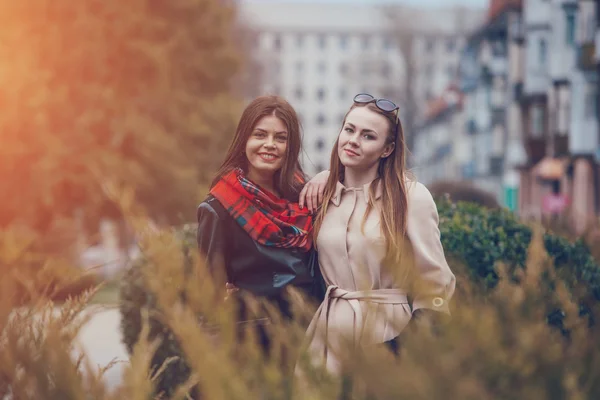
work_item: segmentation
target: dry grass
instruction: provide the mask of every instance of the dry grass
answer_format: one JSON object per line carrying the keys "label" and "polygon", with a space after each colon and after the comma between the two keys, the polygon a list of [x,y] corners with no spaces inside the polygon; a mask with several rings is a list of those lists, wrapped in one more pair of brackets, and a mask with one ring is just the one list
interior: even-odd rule
{"label": "dry grass", "polygon": [[[116,392],[109,392],[102,379],[103,370],[92,367],[88,357],[74,357],[74,339],[85,320],[81,316],[92,295],[88,293],[61,305],[59,313],[49,312],[54,305],[40,300],[17,314],[5,296],[0,295],[0,398],[9,393],[15,400],[34,399],[133,399],[146,400],[152,398],[156,381],[175,359],[169,359],[158,370],[153,355],[160,343],[149,338],[151,331],[147,320],[158,318],[178,340],[192,373],[185,385],[173,391],[172,399],[184,399],[190,388],[198,383],[204,399],[288,399],[292,397],[299,399],[336,399],[340,393],[340,381],[309,365],[299,347],[311,309],[301,298],[294,296],[298,321],[276,323],[270,328],[274,352],[268,359],[263,356],[251,334],[244,341],[236,340],[232,304],[221,300],[220,288],[215,288],[202,265],[197,259],[190,265],[181,253],[178,238],[168,231],[146,234],[142,244],[147,263],[143,276],[156,299],[156,308],[141,310],[142,332],[123,375],[123,382]],[[520,284],[505,278],[491,294],[484,295],[469,284],[467,278],[459,278],[459,289],[453,303],[453,319],[432,329],[425,323],[405,340],[400,359],[394,359],[381,347],[344,355],[352,358],[347,371],[354,377],[353,399],[594,399],[600,397],[600,339],[596,328],[589,329],[587,318],[580,318],[571,294],[556,280],[538,231],[531,245],[526,271],[519,277]],[[565,333],[548,326],[545,316],[557,307],[565,311]],[[298,356],[305,371],[303,380],[294,379],[293,372]],[[110,297],[98,291],[94,301]],[[115,288],[108,285],[102,290],[114,294]],[[186,293],[186,302],[181,301],[181,292]]]}

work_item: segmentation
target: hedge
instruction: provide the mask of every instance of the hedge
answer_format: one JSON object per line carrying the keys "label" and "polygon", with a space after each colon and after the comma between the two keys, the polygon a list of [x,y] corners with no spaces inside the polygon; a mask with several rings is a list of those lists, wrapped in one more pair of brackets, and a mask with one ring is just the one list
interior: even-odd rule
{"label": "hedge", "polygon": [[[532,229],[521,221],[510,211],[502,209],[489,209],[477,204],[464,202],[452,203],[447,200],[441,199],[437,201],[440,218],[441,239],[447,256],[460,260],[467,268],[472,280],[481,284],[487,290],[492,290],[499,283],[498,264],[502,263],[510,267],[514,271],[525,267],[528,249],[533,235]],[[600,268],[591,255],[589,249],[581,239],[573,242],[561,237],[547,232],[544,236],[545,248],[553,260],[560,278],[564,280],[571,289],[582,287],[588,289],[588,295],[577,298],[581,305],[580,314],[586,313],[590,301],[600,301]],[[155,308],[154,295],[147,290],[141,270],[146,266],[142,257],[132,264],[122,282],[120,311],[122,316],[121,327],[125,344],[130,352],[138,339],[141,329],[141,308]],[[150,318],[150,333],[152,337],[160,336],[163,340],[154,358],[153,365],[159,365],[164,360],[172,356],[182,354],[180,347],[171,332],[155,318]],[[189,374],[189,368],[182,358],[170,364],[157,381],[157,392],[164,391],[168,394],[173,387],[184,382]],[[180,232],[182,252],[186,254],[196,249],[195,229],[188,227]],[[557,309],[548,315],[548,324],[562,328],[564,313]]]}
{"label": "hedge", "polygon": [[[472,279],[478,282],[483,282],[488,289],[493,289],[498,282],[498,263],[503,263],[513,270],[525,267],[527,253],[533,234],[531,227],[519,221],[515,214],[506,209],[491,209],[472,203],[463,202],[453,203],[446,199],[438,199],[437,203],[440,220],[441,238],[446,254],[457,258],[465,264]],[[580,304],[580,315],[588,314],[591,304],[600,301],[600,267],[592,255],[589,248],[582,238],[572,241],[564,237],[545,231],[543,238],[545,249],[553,261],[557,274],[573,292]],[[560,326],[564,315],[558,308],[548,316],[548,321],[553,325]]]}

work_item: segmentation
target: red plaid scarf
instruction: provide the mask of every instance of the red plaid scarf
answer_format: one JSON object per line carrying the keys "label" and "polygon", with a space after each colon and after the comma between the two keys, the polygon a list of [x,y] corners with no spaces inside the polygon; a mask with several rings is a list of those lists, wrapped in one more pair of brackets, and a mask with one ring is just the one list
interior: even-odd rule
{"label": "red plaid scarf", "polygon": [[310,251],[312,244],[311,234],[312,224],[312,218],[307,209],[300,209],[298,204],[279,197],[261,188],[253,182],[246,178],[244,172],[240,169],[236,169],[223,177],[214,185],[210,192],[224,207],[238,224],[256,241],[262,245],[286,248],[297,248],[303,251]]}

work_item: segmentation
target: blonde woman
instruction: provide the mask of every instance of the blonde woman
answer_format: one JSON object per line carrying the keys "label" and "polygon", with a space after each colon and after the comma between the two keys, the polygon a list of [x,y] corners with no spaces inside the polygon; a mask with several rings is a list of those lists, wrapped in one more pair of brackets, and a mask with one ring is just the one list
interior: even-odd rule
{"label": "blonde woman", "polygon": [[309,351],[316,361],[321,362],[333,373],[341,372],[340,353],[348,350],[346,339],[358,346],[388,343],[394,349],[397,338],[413,317],[428,312],[449,314],[448,303],[455,289],[455,278],[446,261],[440,239],[437,210],[431,194],[421,183],[408,179],[405,168],[404,134],[398,117],[398,107],[389,100],[377,99],[367,94],[358,94],[344,119],[342,128],[331,154],[330,172],[323,196],[323,203],[315,219],[314,231],[321,272],[328,290],[307,331]]}

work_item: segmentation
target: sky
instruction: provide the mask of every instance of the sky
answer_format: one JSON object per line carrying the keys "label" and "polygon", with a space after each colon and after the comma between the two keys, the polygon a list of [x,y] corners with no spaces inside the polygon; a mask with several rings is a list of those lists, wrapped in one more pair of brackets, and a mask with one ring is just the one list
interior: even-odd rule
{"label": "sky", "polygon": [[305,3],[312,3],[319,2],[323,3],[354,4],[370,4],[385,3],[417,5],[425,7],[432,7],[447,6],[457,4],[478,7],[487,7],[489,0],[242,0],[247,2],[276,3],[286,2]]}

